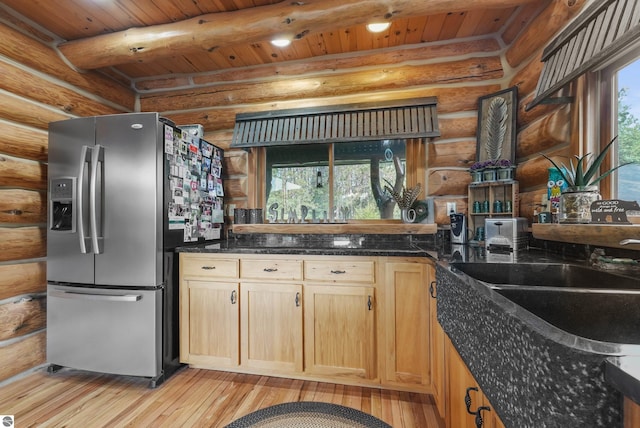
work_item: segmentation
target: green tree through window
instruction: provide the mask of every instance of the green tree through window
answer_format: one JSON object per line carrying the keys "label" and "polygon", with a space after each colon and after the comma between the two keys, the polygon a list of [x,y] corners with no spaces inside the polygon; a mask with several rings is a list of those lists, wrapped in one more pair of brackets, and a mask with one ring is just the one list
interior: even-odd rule
{"label": "green tree through window", "polygon": [[[309,211],[305,221],[310,221],[315,210],[316,219],[324,220],[325,211],[327,219],[337,221],[400,218],[400,213],[393,200],[384,189],[386,183],[403,186],[405,180],[406,144],[405,140],[382,140],[365,142],[280,146],[267,147],[266,152],[266,209],[278,204],[278,221],[288,221],[293,213],[300,219],[303,204]],[[330,202],[330,189],[333,189],[333,200]],[[329,182],[331,176],[333,181]]]}

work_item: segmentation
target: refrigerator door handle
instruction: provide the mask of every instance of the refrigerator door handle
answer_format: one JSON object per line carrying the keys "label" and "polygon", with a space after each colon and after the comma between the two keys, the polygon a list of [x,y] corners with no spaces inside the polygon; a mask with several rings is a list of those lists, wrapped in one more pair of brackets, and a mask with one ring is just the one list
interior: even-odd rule
{"label": "refrigerator door handle", "polygon": [[83,210],[84,202],[83,196],[84,192],[84,180],[85,166],[87,162],[90,162],[89,150],[92,150],[86,145],[82,147],[80,158],[80,164],[78,169],[77,188],[77,224],[80,248],[80,253],[86,254],[87,252],[85,241]]}
{"label": "refrigerator door handle", "polygon": [[142,295],[130,295],[132,294],[122,295],[94,294],[76,292],[55,290],[51,290],[49,294],[53,297],[63,298],[67,299],[84,300],[101,301],[124,302],[136,302],[142,299]]}
{"label": "refrigerator door handle", "polygon": [[91,235],[93,251],[96,255],[102,253],[102,247],[103,237],[98,235],[98,226],[97,213],[98,209],[97,205],[98,191],[98,164],[104,161],[104,147],[98,144],[96,144],[92,154],[91,163],[90,186],[90,203],[89,208],[91,227]]}

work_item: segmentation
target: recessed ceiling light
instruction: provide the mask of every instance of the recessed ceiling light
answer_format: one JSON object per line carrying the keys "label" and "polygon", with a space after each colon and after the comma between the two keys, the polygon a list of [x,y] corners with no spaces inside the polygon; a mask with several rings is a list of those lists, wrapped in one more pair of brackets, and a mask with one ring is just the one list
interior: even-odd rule
{"label": "recessed ceiling light", "polygon": [[380,22],[378,23],[371,23],[366,26],[368,30],[368,31],[373,32],[375,33],[380,32],[387,30],[390,26],[390,22]]}
{"label": "recessed ceiling light", "polygon": [[275,39],[271,40],[271,42],[274,46],[281,47],[285,47],[289,45],[290,45],[291,41],[290,39],[281,38],[279,39]]}

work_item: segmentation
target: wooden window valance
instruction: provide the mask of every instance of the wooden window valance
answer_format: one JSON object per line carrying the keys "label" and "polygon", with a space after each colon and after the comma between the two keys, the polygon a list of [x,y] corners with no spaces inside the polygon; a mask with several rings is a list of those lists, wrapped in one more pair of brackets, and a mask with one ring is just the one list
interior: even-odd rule
{"label": "wooden window valance", "polygon": [[526,106],[526,111],[541,103],[554,102],[548,97],[584,73],[596,70],[628,51],[640,37],[640,0],[600,0],[592,4],[582,13],[555,39],[545,49],[541,58],[544,64],[536,90],[536,95],[533,101]]}
{"label": "wooden window valance", "polygon": [[236,120],[231,147],[242,148],[277,145],[365,141],[389,139],[436,137],[440,136],[436,111],[437,101],[435,97],[390,102],[343,105],[317,108],[305,108],[241,114],[236,115]]}

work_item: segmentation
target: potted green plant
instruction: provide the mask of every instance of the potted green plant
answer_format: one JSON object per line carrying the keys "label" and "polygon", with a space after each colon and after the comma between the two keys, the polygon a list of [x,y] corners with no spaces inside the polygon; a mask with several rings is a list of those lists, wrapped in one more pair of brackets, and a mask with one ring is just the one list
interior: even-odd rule
{"label": "potted green plant", "polygon": [[559,172],[568,187],[560,194],[559,219],[560,223],[589,223],[591,219],[590,205],[595,201],[601,199],[598,183],[613,172],[628,163],[619,165],[600,174],[600,167],[606,155],[617,138],[617,135],[606,145],[595,159],[591,159],[591,152],[581,156],[575,155],[575,165],[573,159],[569,159],[569,168],[563,162],[559,165],[546,155],[542,154]]}

